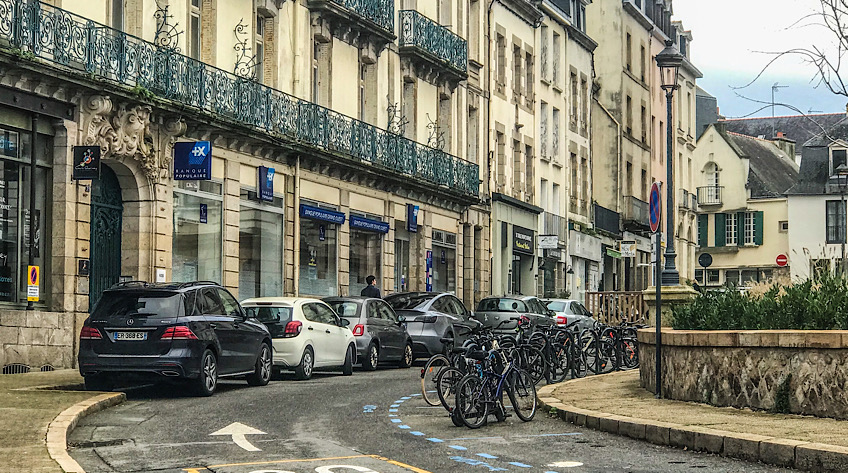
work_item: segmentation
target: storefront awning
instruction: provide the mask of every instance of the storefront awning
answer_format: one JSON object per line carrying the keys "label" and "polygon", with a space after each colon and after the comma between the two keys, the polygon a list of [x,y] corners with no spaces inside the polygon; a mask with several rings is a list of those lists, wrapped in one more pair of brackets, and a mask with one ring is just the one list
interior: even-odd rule
{"label": "storefront awning", "polygon": [[300,216],[306,218],[330,222],[336,224],[343,224],[346,217],[344,213],[326,209],[311,206],[303,204],[300,204]]}
{"label": "storefront awning", "polygon": [[389,224],[378,220],[369,219],[351,215],[349,221],[350,228],[387,234],[389,230]]}

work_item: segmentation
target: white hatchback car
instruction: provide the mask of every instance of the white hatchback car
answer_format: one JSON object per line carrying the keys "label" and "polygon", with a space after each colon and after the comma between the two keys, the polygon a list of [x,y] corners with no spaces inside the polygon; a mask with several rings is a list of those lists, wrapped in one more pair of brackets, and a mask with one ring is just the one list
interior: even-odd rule
{"label": "white hatchback car", "polygon": [[273,363],[275,371],[293,370],[299,380],[310,379],[315,369],[332,368],[340,368],[344,375],[352,375],[352,365],[356,363],[356,345],[355,338],[348,327],[349,321],[340,318],[329,305],[318,299],[287,297],[265,297],[244,300],[241,304],[251,317],[255,317],[267,326],[272,337],[273,353]]}

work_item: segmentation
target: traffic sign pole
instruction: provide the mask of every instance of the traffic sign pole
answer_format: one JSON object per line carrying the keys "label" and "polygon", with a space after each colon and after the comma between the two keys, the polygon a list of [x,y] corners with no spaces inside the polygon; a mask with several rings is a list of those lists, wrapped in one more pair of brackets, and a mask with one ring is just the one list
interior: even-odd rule
{"label": "traffic sign pole", "polygon": [[655,233],[655,288],[656,292],[655,337],[655,394],[656,398],[662,398],[662,376],[661,371],[662,367],[661,358],[661,321],[662,293],[660,253],[662,235],[659,230],[661,217],[661,183],[655,182],[652,186],[650,197],[650,207],[651,213],[650,218],[651,228]]}

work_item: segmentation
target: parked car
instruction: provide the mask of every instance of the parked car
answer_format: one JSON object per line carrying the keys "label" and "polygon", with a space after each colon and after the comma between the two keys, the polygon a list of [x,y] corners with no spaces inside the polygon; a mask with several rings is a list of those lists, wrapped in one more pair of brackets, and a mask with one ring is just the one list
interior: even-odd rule
{"label": "parked car", "polygon": [[591,313],[579,302],[575,300],[559,299],[552,299],[543,301],[549,309],[555,312],[557,324],[561,326],[565,326],[576,321],[581,321],[575,325],[581,329],[591,328],[595,321]]}
{"label": "parked car", "polygon": [[352,375],[352,367],[356,362],[356,344],[354,336],[348,326],[350,322],[339,317],[328,304],[318,299],[286,297],[264,297],[244,300],[242,304],[247,312],[268,326],[273,342],[273,363],[274,371],[293,370],[297,378],[301,380],[311,379],[315,369],[325,369],[332,368],[341,369],[344,375]]}
{"label": "parked car", "polygon": [[473,317],[487,327],[495,328],[501,333],[514,331],[518,322],[510,319],[517,316],[529,319],[531,329],[555,325],[554,313],[546,308],[538,298],[531,296],[512,296],[508,295],[503,297],[493,296],[484,298],[479,303]]}
{"label": "parked car", "polygon": [[425,292],[403,292],[389,295],[384,299],[398,315],[403,317],[408,332],[413,342],[413,353],[415,357],[429,357],[434,354],[444,352],[449,348],[440,340],[444,338],[455,338],[454,344],[459,345],[464,336],[470,329],[478,327],[479,323],[473,319],[472,314],[455,295],[447,293]]}
{"label": "parked car", "polygon": [[272,351],[271,336],[267,328],[250,313],[245,311],[226,289],[212,282],[168,283],[152,283],[135,281],[117,284],[104,292],[81,329],[78,362],[87,390],[111,390],[117,381],[140,379],[159,381],[170,380],[185,380],[198,396],[211,396],[216,389],[219,378],[244,377],[250,385],[260,386],[268,384],[271,376]]}
{"label": "parked car", "polygon": [[358,356],[363,368],[369,370],[375,370],[379,362],[396,362],[400,367],[407,368],[413,363],[413,343],[402,321],[387,302],[379,298],[356,297],[330,297],[322,299],[331,306],[340,317],[349,321],[356,341]]}

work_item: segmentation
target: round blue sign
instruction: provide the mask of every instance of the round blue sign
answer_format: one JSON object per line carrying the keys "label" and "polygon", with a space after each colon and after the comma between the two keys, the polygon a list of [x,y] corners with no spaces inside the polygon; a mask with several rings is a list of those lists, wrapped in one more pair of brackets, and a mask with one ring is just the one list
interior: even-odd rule
{"label": "round blue sign", "polygon": [[661,204],[661,195],[659,187],[659,183],[655,182],[652,186],[650,194],[649,210],[650,226],[652,232],[657,232],[659,228],[661,219],[661,213],[662,209]]}

